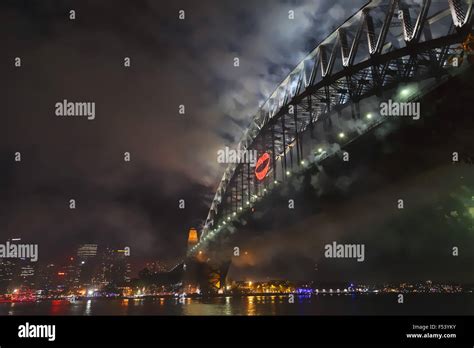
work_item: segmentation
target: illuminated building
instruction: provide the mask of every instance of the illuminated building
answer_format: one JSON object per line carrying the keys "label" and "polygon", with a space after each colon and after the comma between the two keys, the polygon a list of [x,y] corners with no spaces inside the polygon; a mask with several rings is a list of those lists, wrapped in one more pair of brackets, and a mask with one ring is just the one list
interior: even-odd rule
{"label": "illuminated building", "polygon": [[60,268],[57,273],[58,287],[63,290],[71,290],[75,288],[79,285],[79,270],[75,262],[75,258],[70,257],[67,264]]}
{"label": "illuminated building", "polygon": [[0,292],[3,293],[7,292],[7,290],[10,286],[13,280],[14,271],[16,266],[16,263],[11,259],[0,259]]}
{"label": "illuminated building", "polygon": [[106,248],[102,256],[101,270],[99,275],[99,281],[103,286],[110,285],[121,287],[130,282],[130,278],[131,268],[124,250],[116,249]]}
{"label": "illuminated building", "polygon": [[146,267],[150,272],[155,273],[163,273],[167,272],[169,267],[168,266],[165,262],[158,260],[155,261],[146,263]]}
{"label": "illuminated building", "polygon": [[[3,293],[7,292],[7,290],[14,286],[13,281],[14,283],[15,274],[18,267],[18,261],[20,261],[16,259],[7,258],[3,259],[0,259],[0,291]],[[12,242],[16,242],[21,241],[21,238],[13,238],[6,241]]]}
{"label": "illuminated building", "polygon": [[19,267],[19,284],[31,289],[35,288],[36,283],[35,280],[36,268],[33,264],[29,262],[25,263]]}
{"label": "illuminated building", "polygon": [[77,256],[78,260],[83,261],[97,256],[98,246],[97,244],[83,244],[78,247],[77,252]]}
{"label": "illuminated building", "polygon": [[52,291],[57,289],[57,278],[58,278],[56,265],[52,264],[47,264],[47,265],[39,267],[38,271],[37,284],[36,289],[46,292]]}
{"label": "illuminated building", "polygon": [[198,244],[198,231],[194,228],[192,228],[189,230],[187,246],[188,244],[188,250],[190,250],[192,248],[197,244]]}
{"label": "illuminated building", "polygon": [[77,252],[76,264],[77,268],[78,276],[78,281],[81,286],[85,286],[87,287],[93,284],[94,275],[96,274],[99,267],[98,252],[98,244],[83,244],[78,247]]}

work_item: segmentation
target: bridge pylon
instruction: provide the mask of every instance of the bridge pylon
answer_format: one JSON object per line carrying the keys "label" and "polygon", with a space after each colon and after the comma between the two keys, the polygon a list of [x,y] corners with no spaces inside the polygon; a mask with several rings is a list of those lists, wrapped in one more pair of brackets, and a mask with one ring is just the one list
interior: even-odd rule
{"label": "bridge pylon", "polygon": [[[185,263],[183,281],[183,292],[193,292],[199,290],[200,293],[205,295],[218,293],[223,291],[225,287],[225,282],[230,264],[230,260],[224,260],[215,258],[209,254],[206,250],[198,250],[192,253],[188,253]],[[198,231],[194,228],[189,229],[187,245],[188,252],[199,242]]]}

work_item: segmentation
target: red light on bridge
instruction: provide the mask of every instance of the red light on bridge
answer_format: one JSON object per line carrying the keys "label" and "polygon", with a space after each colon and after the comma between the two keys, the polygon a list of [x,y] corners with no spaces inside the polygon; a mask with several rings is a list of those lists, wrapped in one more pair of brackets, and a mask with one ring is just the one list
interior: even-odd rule
{"label": "red light on bridge", "polygon": [[270,168],[270,156],[268,153],[264,153],[258,160],[256,164],[255,173],[257,179],[261,181],[265,178]]}

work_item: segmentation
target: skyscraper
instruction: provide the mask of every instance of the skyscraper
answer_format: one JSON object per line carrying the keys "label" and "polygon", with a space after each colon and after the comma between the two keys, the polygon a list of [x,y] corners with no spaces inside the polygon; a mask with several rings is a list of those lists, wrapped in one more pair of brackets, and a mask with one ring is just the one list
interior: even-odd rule
{"label": "skyscraper", "polygon": [[102,284],[107,285],[111,284],[118,287],[126,285],[130,282],[130,277],[131,269],[125,251],[116,249],[106,248],[103,255],[102,266]]}
{"label": "skyscraper", "polygon": [[16,265],[15,261],[11,259],[0,259],[0,293],[6,293],[12,283],[14,275],[14,272]]}
{"label": "skyscraper", "polygon": [[98,245],[96,244],[83,244],[78,247],[77,252],[77,257],[79,261],[84,261],[88,259],[93,258],[97,256],[98,249]]}
{"label": "skyscraper", "polygon": [[91,286],[94,282],[94,277],[96,274],[100,265],[98,254],[98,249],[99,249],[97,244],[83,244],[78,247],[77,252],[77,257],[78,279],[80,285],[87,287]]}
{"label": "skyscraper", "polygon": [[37,287],[36,285],[37,290],[40,290],[47,293],[53,291],[57,289],[58,281],[58,274],[57,268],[55,264],[49,264],[45,265],[40,265],[37,274]]}

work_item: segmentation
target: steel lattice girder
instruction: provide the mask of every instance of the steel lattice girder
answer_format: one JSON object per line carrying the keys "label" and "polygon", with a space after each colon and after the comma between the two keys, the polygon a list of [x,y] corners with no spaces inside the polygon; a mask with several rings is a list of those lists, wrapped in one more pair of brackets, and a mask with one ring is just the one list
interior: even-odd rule
{"label": "steel lattice girder", "polygon": [[[395,84],[424,76],[425,78],[443,74],[447,57],[458,49],[452,46],[461,43],[472,28],[472,14],[473,0],[447,0],[439,1],[423,0],[421,5],[401,0],[372,0],[320,43],[287,77],[278,87],[257,113],[237,146],[241,151],[257,149],[260,154],[268,149],[275,149],[275,157],[284,156],[289,146],[293,146],[296,139],[295,131],[299,133],[315,122],[323,121],[330,111],[347,104],[357,102]],[[201,234],[201,238],[206,236],[208,231],[226,208],[225,204],[242,205],[255,183],[253,172],[248,170],[244,164],[231,164],[227,168],[219,185]],[[450,17],[450,24],[444,33],[433,38],[433,29],[436,24]],[[289,114],[289,105],[292,105],[298,117]],[[417,13],[413,22],[412,13]],[[282,118],[285,124],[283,129]]]}

